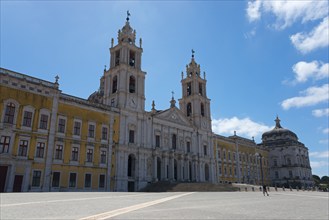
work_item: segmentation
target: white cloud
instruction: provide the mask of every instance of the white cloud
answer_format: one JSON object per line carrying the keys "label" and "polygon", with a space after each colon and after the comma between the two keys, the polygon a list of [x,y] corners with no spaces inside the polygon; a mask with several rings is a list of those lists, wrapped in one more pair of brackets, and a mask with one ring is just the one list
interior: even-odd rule
{"label": "white cloud", "polygon": [[329,128],[327,128],[322,131],[324,134],[329,134]]}
{"label": "white cloud", "polygon": [[327,102],[329,98],[329,84],[324,84],[323,86],[319,87],[311,87],[306,90],[301,92],[301,96],[291,98],[284,100],[281,104],[282,108],[286,110],[291,108],[292,107],[299,107],[310,106],[325,102]]}
{"label": "white cloud", "polygon": [[278,29],[283,29],[289,26],[298,21],[300,21],[303,23],[316,20],[321,19],[327,16],[329,7],[327,1],[310,0],[308,1],[297,1],[285,0],[277,1],[259,0],[254,1],[249,1],[247,8],[247,16],[250,22],[256,21],[260,19],[262,14],[268,13],[274,15],[276,19],[274,27]]}
{"label": "white cloud", "polygon": [[310,164],[313,169],[315,168],[319,168],[322,167],[327,168],[329,164],[328,161],[310,161]]}
{"label": "white cloud", "polygon": [[329,17],[325,17],[322,22],[310,32],[308,33],[304,33],[300,32],[291,36],[290,39],[293,44],[300,52],[305,53],[312,51],[316,49],[325,47],[329,45]]}
{"label": "white cloud", "polygon": [[312,115],[316,117],[329,116],[329,108],[325,108],[327,109],[316,109],[312,111]]}
{"label": "white cloud", "polygon": [[322,144],[328,144],[329,142],[329,140],[327,139],[326,139],[319,140],[319,143]]}
{"label": "white cloud", "polygon": [[329,151],[324,151],[322,152],[310,152],[309,155],[310,157],[315,158],[329,158]]}
{"label": "white cloud", "polygon": [[260,9],[262,2],[259,0],[258,0],[251,2],[249,0],[248,4],[247,11],[247,16],[250,22],[252,22],[260,19],[261,15]]}
{"label": "white cloud", "polygon": [[253,122],[250,118],[246,117],[247,118],[240,119],[236,117],[235,117],[230,118],[212,119],[212,128],[215,133],[223,135],[233,135],[235,130],[239,136],[244,136],[248,138],[255,137],[259,137],[263,133],[270,130],[272,128],[261,123]]}
{"label": "white cloud", "polygon": [[292,67],[294,74],[295,72],[295,78],[296,82],[305,82],[310,78],[317,80],[323,79],[329,77],[329,63],[324,63],[316,61],[308,62],[306,62],[302,61],[297,63]]}

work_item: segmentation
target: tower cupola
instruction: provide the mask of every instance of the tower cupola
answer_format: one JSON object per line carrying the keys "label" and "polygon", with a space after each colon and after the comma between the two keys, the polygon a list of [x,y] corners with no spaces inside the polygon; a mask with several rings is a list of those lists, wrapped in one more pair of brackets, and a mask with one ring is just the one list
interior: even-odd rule
{"label": "tower cupola", "polygon": [[128,10],[127,12],[127,16],[125,25],[122,29],[118,31],[118,43],[123,42],[128,42],[130,44],[135,44],[136,35],[136,31],[130,27],[129,18],[130,14]]}

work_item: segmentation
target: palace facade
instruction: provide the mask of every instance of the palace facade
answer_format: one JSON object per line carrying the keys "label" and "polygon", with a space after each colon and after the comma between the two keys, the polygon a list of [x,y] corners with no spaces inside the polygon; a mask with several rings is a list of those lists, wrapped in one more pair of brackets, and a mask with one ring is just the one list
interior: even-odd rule
{"label": "palace facade", "polygon": [[[62,93],[57,76],[54,83],[2,68],[0,68],[0,176],[0,192],[39,191],[138,191],[154,181],[166,181],[226,183],[240,182],[254,184],[273,184],[273,168],[271,161],[279,157],[273,156],[267,142],[257,145],[255,141],[237,136],[224,137],[213,133],[211,125],[210,100],[207,95],[207,81],[192,53],[192,58],[181,78],[182,96],[178,101],[178,107],[173,96],[168,105],[168,109],[160,110],[155,108],[154,100],[151,111],[145,111],[145,81],[146,73],[141,69],[142,39],[136,46],[136,32],[131,28],[128,17],[125,25],[118,33],[117,44],[111,41],[109,69],[105,69],[100,81],[99,89],[86,99],[75,97]],[[311,175],[309,161],[302,160],[305,166],[301,175],[307,178]],[[306,147],[303,147],[304,157],[308,157]],[[298,170],[291,176],[296,177]]]}

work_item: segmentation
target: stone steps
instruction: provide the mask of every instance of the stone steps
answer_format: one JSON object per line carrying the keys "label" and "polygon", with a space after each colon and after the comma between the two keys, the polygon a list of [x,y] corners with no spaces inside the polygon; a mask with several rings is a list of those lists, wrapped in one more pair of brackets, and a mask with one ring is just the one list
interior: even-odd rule
{"label": "stone steps", "polygon": [[238,191],[238,188],[231,186],[233,185],[227,184],[217,184],[201,182],[200,183],[180,182],[159,181],[151,184],[140,191],[143,192],[227,192]]}

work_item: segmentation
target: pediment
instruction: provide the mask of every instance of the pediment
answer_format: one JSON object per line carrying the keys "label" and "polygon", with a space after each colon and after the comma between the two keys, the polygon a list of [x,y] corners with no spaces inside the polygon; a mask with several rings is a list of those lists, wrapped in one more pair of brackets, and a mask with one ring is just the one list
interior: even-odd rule
{"label": "pediment", "polygon": [[185,116],[182,112],[182,111],[175,107],[162,111],[155,116],[155,118],[158,118],[167,121],[173,122],[184,126],[188,126],[191,127],[192,125],[191,123]]}

